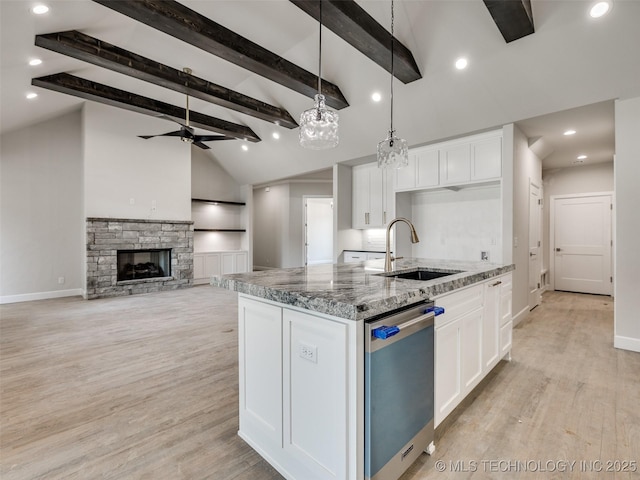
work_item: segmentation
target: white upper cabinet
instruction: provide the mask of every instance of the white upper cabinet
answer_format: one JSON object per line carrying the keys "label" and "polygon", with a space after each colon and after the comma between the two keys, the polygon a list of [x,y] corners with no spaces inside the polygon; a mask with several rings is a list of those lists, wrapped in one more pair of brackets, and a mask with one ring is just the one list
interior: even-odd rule
{"label": "white upper cabinet", "polygon": [[395,191],[410,190],[420,188],[434,187],[439,185],[439,149],[430,147],[419,147],[421,148],[412,149],[409,154],[409,166],[395,170]]}
{"label": "white upper cabinet", "polygon": [[440,185],[453,185],[470,182],[471,152],[471,144],[464,144],[462,145],[456,145],[445,148],[441,150],[442,156],[442,161],[440,164]]}
{"label": "white upper cabinet", "polygon": [[501,130],[467,137],[437,144],[411,149],[409,153],[409,166],[395,171],[395,191],[408,191],[471,184],[484,181],[501,179],[502,171],[502,134]]}
{"label": "white upper cabinet", "polygon": [[393,197],[394,191],[389,182],[393,177],[387,175],[386,170],[378,168],[376,162],[353,167],[353,191],[352,227],[356,229],[375,228],[382,228],[392,218],[394,207]]}
{"label": "white upper cabinet", "polygon": [[483,180],[500,178],[502,174],[502,140],[500,136],[472,143],[472,161],[471,180]]}

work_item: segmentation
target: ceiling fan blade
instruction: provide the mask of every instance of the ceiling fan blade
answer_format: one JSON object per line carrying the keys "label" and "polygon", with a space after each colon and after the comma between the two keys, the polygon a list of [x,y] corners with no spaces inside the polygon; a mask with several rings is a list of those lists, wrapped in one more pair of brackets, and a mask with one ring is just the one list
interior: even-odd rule
{"label": "ceiling fan blade", "polygon": [[191,144],[198,147],[202,149],[209,149],[211,148],[207,145],[203,143],[196,141],[195,141]]}
{"label": "ceiling fan blade", "polygon": [[169,132],[164,134],[150,135],[142,135],[138,136],[139,138],[148,139],[160,136],[181,136],[181,131],[175,131],[173,132]]}
{"label": "ceiling fan blade", "polygon": [[226,140],[232,140],[235,138],[222,135],[195,135],[194,137],[194,141],[199,142],[211,141]]}

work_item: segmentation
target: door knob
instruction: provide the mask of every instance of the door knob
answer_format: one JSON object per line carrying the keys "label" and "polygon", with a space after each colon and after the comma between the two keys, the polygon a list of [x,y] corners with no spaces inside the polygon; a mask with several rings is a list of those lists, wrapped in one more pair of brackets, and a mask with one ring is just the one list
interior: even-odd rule
{"label": "door knob", "polygon": [[561,250],[561,248],[556,248],[555,250],[556,252],[560,252]]}

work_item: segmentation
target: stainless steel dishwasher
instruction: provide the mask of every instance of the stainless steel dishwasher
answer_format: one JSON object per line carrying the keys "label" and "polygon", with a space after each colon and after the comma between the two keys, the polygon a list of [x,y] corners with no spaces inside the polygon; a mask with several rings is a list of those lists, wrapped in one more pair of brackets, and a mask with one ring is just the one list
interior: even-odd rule
{"label": "stainless steel dishwasher", "polygon": [[365,323],[365,478],[372,480],[396,480],[418,457],[423,451],[433,452],[434,423],[434,307],[432,302],[422,302]]}

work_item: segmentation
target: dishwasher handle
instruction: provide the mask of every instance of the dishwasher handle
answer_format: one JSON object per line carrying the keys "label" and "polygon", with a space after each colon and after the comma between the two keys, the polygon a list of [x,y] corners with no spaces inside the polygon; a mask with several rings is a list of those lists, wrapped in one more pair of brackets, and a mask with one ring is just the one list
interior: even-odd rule
{"label": "dishwasher handle", "polygon": [[403,329],[414,325],[434,316],[437,316],[444,313],[445,309],[442,307],[435,306],[427,308],[424,312],[424,315],[422,315],[399,325],[391,326],[386,326],[384,325],[376,328],[371,331],[373,337],[384,340],[398,334]]}

